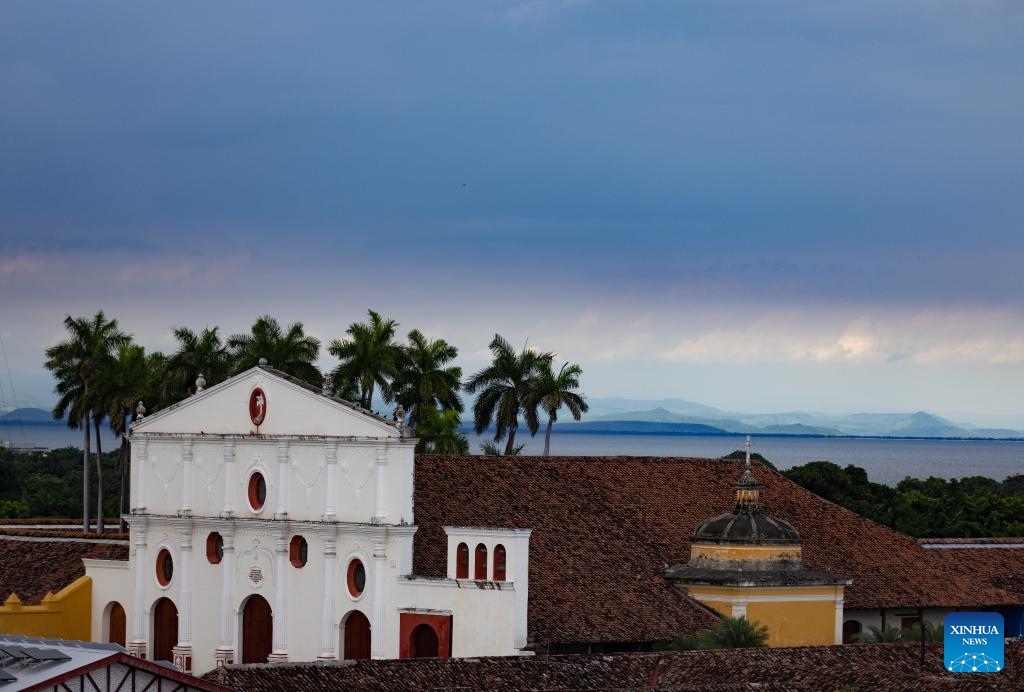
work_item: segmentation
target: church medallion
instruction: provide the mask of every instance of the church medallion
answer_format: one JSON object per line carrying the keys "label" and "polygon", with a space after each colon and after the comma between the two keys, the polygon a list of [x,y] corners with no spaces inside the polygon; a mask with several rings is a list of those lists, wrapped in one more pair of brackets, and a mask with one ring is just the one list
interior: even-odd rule
{"label": "church medallion", "polygon": [[249,413],[252,423],[258,427],[264,422],[267,410],[267,405],[265,393],[261,388],[258,387],[252,390],[249,399]]}

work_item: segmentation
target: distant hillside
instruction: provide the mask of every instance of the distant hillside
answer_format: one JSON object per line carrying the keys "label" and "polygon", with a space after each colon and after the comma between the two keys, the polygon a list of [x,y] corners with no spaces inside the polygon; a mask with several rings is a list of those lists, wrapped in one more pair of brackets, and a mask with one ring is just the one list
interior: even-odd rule
{"label": "distant hillside", "polygon": [[35,408],[18,408],[0,415],[0,425],[13,425],[18,424],[23,425],[27,424],[32,425],[48,424],[59,425],[64,425],[63,421],[54,419],[51,412],[46,410]]}
{"label": "distant hillside", "polygon": [[556,423],[553,427],[553,431],[580,434],[665,434],[688,435],[730,435],[729,431],[707,425],[697,424],[648,421],[599,421]]}
{"label": "distant hillside", "polygon": [[710,426],[730,433],[755,434],[933,438],[990,438],[999,439],[1024,438],[1024,431],[999,428],[983,428],[957,423],[924,411],[909,413],[859,413],[840,415],[796,411],[766,414],[731,412],[680,399],[647,400],[611,399],[593,399],[588,399],[592,411],[584,418],[584,422],[640,421]]}

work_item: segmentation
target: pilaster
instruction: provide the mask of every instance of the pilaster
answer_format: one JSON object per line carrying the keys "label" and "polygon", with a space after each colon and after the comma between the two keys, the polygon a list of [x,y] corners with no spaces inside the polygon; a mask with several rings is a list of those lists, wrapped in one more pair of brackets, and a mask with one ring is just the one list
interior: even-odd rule
{"label": "pilaster", "polygon": [[267,662],[274,663],[288,662],[287,640],[287,583],[288,543],[288,534],[286,529],[282,528],[277,533],[275,547],[275,605],[273,609],[273,627],[272,650]]}

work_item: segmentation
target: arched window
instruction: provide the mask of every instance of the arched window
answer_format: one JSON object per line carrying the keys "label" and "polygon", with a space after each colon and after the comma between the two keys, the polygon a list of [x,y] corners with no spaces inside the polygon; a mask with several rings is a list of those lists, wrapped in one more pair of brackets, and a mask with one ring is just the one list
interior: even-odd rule
{"label": "arched window", "polygon": [[299,568],[305,566],[308,560],[308,545],[306,540],[300,535],[296,535],[291,538],[289,549],[290,562],[294,567]]}
{"label": "arched window", "polygon": [[493,581],[505,581],[507,568],[506,557],[506,551],[503,545],[499,544],[495,546],[493,558],[494,563],[493,568]]}
{"label": "arched window", "polygon": [[855,620],[849,620],[844,622],[843,627],[843,643],[846,644],[856,643],[862,631],[862,626],[860,622]]}
{"label": "arched window", "polygon": [[460,543],[457,548],[456,565],[456,579],[469,579],[469,550],[468,545],[464,543]]}
{"label": "arched window", "polygon": [[249,504],[253,512],[258,512],[262,510],[266,502],[267,492],[266,482],[262,474],[258,471],[253,473],[250,477],[248,485],[248,498]]}
{"label": "arched window", "polygon": [[486,580],[487,576],[487,548],[483,543],[476,545],[475,555],[474,579],[479,580]]}
{"label": "arched window", "polygon": [[168,549],[164,548],[159,551],[156,561],[156,578],[161,587],[167,587],[170,583],[173,576],[173,559]]}
{"label": "arched window", "polygon": [[208,536],[206,543],[206,556],[210,564],[218,564],[222,561],[224,552],[222,536],[217,532],[211,532]]}
{"label": "arched window", "polygon": [[411,657],[416,658],[437,657],[439,652],[439,642],[437,634],[434,629],[428,624],[423,623],[418,625],[412,632],[410,636],[410,653]]}

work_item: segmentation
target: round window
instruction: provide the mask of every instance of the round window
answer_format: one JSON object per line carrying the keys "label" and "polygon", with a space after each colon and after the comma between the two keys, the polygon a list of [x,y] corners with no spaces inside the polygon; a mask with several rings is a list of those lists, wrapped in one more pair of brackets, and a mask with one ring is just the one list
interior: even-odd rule
{"label": "round window", "polygon": [[352,597],[357,598],[363,593],[366,583],[366,576],[365,569],[362,563],[359,559],[353,559],[349,564],[347,572],[347,576],[348,590]]}
{"label": "round window", "polygon": [[266,482],[261,472],[254,472],[250,477],[248,487],[248,498],[251,509],[255,512],[261,511],[265,505],[267,494],[267,489]]}
{"label": "round window", "polygon": [[156,574],[157,580],[160,585],[165,587],[169,585],[173,576],[173,559],[168,549],[164,548],[159,551],[156,562]]}

